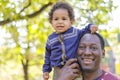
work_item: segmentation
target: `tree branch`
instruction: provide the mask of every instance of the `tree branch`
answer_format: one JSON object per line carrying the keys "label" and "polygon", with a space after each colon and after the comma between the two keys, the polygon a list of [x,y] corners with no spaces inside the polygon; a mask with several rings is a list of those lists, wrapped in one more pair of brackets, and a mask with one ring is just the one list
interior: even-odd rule
{"label": "tree branch", "polygon": [[32,18],[36,16],[46,9],[48,6],[52,5],[52,3],[50,1],[48,4],[44,5],[44,6],[34,13],[27,15],[28,18]]}
{"label": "tree branch", "polygon": [[13,21],[9,19],[11,18],[7,18],[6,20],[0,21],[0,25],[3,25],[7,23],[11,22]]}
{"label": "tree branch", "polygon": [[18,13],[20,14],[22,12],[31,5],[31,1],[29,1],[29,3]]}
{"label": "tree branch", "polygon": [[[15,19],[7,18],[6,20],[0,21],[0,25],[4,25],[13,21],[16,21],[21,20],[27,18],[32,18],[38,15],[43,12],[46,8],[53,4],[54,3],[48,2],[50,3],[46,4],[37,11],[31,14],[29,14],[25,16],[19,16],[19,18]],[[25,9],[27,7],[26,5]],[[22,11],[24,10],[23,8]]]}

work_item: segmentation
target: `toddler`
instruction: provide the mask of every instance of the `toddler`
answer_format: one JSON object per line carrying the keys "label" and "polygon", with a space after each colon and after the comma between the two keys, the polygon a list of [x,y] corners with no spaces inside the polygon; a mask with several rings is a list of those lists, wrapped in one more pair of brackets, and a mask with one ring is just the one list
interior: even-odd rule
{"label": "toddler", "polygon": [[51,24],[55,31],[56,32],[54,32],[49,36],[46,44],[45,61],[43,67],[43,76],[44,80],[48,80],[49,78],[49,74],[51,71],[53,66],[54,72],[53,80],[55,80],[55,78],[59,73],[60,69],[64,64],[66,61],[67,60],[72,58],[76,58],[76,53],[79,42],[80,37],[86,32],[90,32],[90,30],[92,34],[93,33],[97,31],[97,29],[96,25],[89,24],[89,25],[85,27],[86,28],[81,30],[76,28],[72,26],[75,20],[74,17],[74,13],[72,8],[68,3],[64,2],[57,2],[53,7],[50,12],[49,15],[49,20]]}

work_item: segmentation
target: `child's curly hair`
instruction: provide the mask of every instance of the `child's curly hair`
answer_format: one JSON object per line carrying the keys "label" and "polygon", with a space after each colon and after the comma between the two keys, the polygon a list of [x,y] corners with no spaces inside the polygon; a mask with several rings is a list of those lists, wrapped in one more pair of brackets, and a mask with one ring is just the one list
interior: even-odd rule
{"label": "child's curly hair", "polygon": [[52,8],[50,12],[49,13],[49,20],[50,24],[53,17],[53,12],[58,9],[66,9],[68,12],[70,19],[70,20],[75,21],[73,8],[67,3],[65,2],[57,2]]}

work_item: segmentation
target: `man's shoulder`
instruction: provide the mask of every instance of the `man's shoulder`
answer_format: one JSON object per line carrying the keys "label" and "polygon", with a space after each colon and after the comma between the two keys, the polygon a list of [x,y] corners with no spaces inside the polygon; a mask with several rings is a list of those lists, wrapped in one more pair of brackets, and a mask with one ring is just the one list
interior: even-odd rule
{"label": "man's shoulder", "polygon": [[104,72],[104,73],[102,77],[101,76],[101,80],[103,79],[104,80],[120,80],[120,78],[116,75],[112,73],[105,71]]}

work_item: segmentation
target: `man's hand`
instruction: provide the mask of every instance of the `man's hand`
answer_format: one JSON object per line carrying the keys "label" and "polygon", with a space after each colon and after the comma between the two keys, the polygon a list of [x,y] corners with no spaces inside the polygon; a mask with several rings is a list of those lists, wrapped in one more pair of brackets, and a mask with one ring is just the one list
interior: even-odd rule
{"label": "man's hand", "polygon": [[90,27],[91,33],[95,33],[98,29],[99,28],[95,25],[91,25]]}
{"label": "man's hand", "polygon": [[49,78],[49,73],[48,72],[44,72],[43,75],[44,80],[48,80]]}
{"label": "man's hand", "polygon": [[57,80],[72,80],[78,77],[80,77],[80,69],[78,64],[77,63],[77,59],[71,59],[69,60],[68,60],[64,66],[60,71],[60,74]]}

